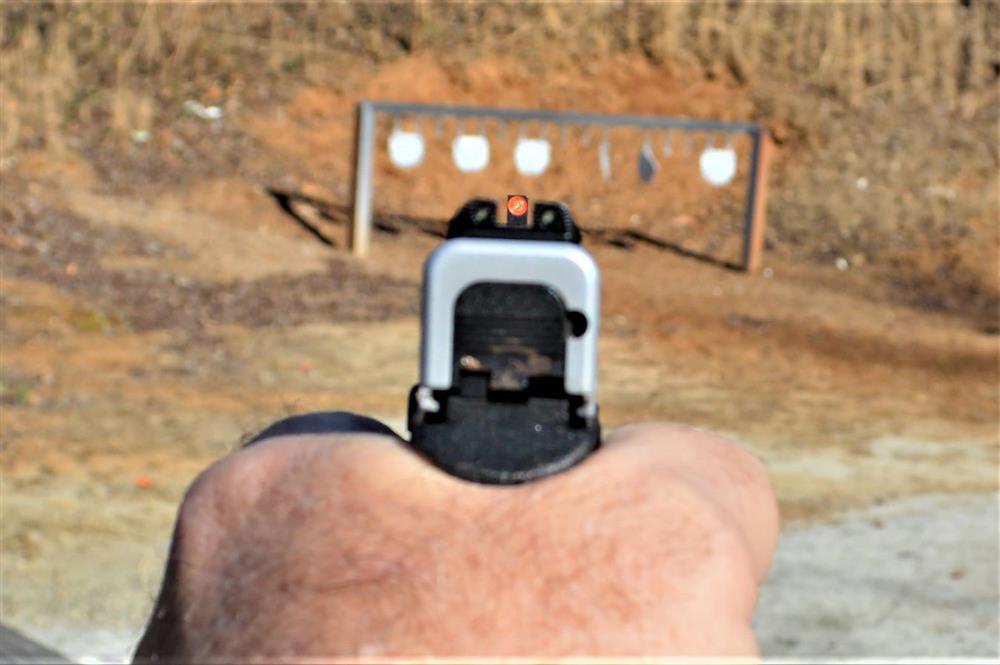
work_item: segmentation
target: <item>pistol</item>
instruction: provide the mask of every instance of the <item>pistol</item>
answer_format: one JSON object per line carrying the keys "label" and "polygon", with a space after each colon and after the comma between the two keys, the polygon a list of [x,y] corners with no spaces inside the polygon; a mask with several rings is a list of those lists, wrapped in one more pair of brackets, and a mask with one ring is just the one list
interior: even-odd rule
{"label": "pistol", "polygon": [[496,201],[477,198],[466,203],[449,222],[446,240],[430,254],[424,266],[419,383],[409,392],[408,421],[412,446],[441,469],[465,480],[490,484],[516,484],[545,477],[573,466],[601,445],[597,397],[597,349],[600,324],[600,272],[593,258],[581,245],[581,234],[566,205],[555,202],[535,202],[532,210],[526,195],[508,195],[505,216],[500,219]]}

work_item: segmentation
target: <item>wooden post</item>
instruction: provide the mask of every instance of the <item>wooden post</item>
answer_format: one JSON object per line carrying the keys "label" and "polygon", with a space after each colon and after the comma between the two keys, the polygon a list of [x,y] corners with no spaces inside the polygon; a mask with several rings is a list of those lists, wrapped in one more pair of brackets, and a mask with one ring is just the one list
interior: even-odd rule
{"label": "wooden post", "polygon": [[756,272],[760,266],[766,222],[767,186],[771,148],[771,142],[766,130],[761,129],[759,134],[755,135],[751,159],[751,166],[744,234],[743,263],[745,271],[749,273]]}

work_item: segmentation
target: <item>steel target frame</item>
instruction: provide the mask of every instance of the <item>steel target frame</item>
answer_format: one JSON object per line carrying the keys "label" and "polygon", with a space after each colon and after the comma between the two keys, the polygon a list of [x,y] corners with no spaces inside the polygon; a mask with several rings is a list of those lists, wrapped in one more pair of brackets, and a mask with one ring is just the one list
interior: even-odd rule
{"label": "steel target frame", "polygon": [[352,253],[360,258],[368,255],[370,248],[373,211],[376,114],[381,113],[397,116],[420,117],[451,117],[462,120],[497,120],[515,123],[535,122],[565,126],[625,127],[651,130],[655,129],[747,135],[750,139],[750,162],[744,203],[742,265],[745,271],[754,272],[759,268],[766,220],[767,176],[769,165],[770,142],[765,129],[757,123],[735,122],[677,117],[608,114],[517,109],[456,105],[422,104],[365,100],[358,103],[356,111],[350,245]]}

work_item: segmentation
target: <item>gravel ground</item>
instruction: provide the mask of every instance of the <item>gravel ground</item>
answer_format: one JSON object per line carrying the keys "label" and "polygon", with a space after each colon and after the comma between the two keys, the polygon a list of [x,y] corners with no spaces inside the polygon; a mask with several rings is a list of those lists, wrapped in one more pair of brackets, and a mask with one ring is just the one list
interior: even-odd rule
{"label": "gravel ground", "polygon": [[785,530],[771,572],[762,589],[755,625],[765,656],[796,658],[892,658],[937,657],[958,658],[1000,658],[1000,632],[998,580],[998,503],[996,494],[921,496],[847,514],[838,523],[795,527]]}
{"label": "gravel ground", "polygon": [[[916,497],[846,514],[835,524],[793,525],[784,532],[771,572],[762,589],[755,625],[765,657],[778,659],[889,658],[905,660],[920,657],[959,659],[1000,657],[1000,620],[998,616],[998,496],[994,494],[961,494]],[[97,663],[127,660],[142,627],[129,631],[54,629],[33,632],[27,625],[18,629],[80,662]]]}

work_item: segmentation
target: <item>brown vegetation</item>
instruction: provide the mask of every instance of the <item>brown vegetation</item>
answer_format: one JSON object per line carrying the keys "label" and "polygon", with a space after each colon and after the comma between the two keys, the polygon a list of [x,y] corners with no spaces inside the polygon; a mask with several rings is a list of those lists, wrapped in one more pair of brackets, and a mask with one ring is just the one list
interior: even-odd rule
{"label": "brown vegetation", "polygon": [[[701,81],[717,79],[743,89],[747,104],[701,111],[764,121],[782,148],[775,172],[768,249],[825,262],[844,256],[852,266],[875,263],[906,301],[992,320],[997,306],[996,263],[997,76],[1000,2],[805,4],[708,3],[698,4],[623,2],[580,5],[545,2],[523,4],[414,2],[405,3],[123,4],[6,3],[0,13],[0,149],[6,164],[26,150],[74,151],[105,158],[133,132],[176,126],[184,98],[225,105],[227,115],[271,106],[303,86],[340,91],[352,102],[360,92],[352,81],[398,59],[421,52],[461,89],[465,63],[501,56],[535,78],[594,76],[596,66],[623,57],[639,57],[660,73],[649,78],[649,87],[673,80],[682,110],[700,112],[687,99]],[[618,111],[623,107],[594,93],[568,97],[575,108]],[[164,178],[170,161],[150,163],[147,179]],[[476,102],[499,103],[500,92],[480,90]],[[566,107],[566,96],[548,95],[540,104]],[[625,110],[659,113],[664,104],[634,106]],[[316,172],[316,180],[342,174],[335,172]]]}

